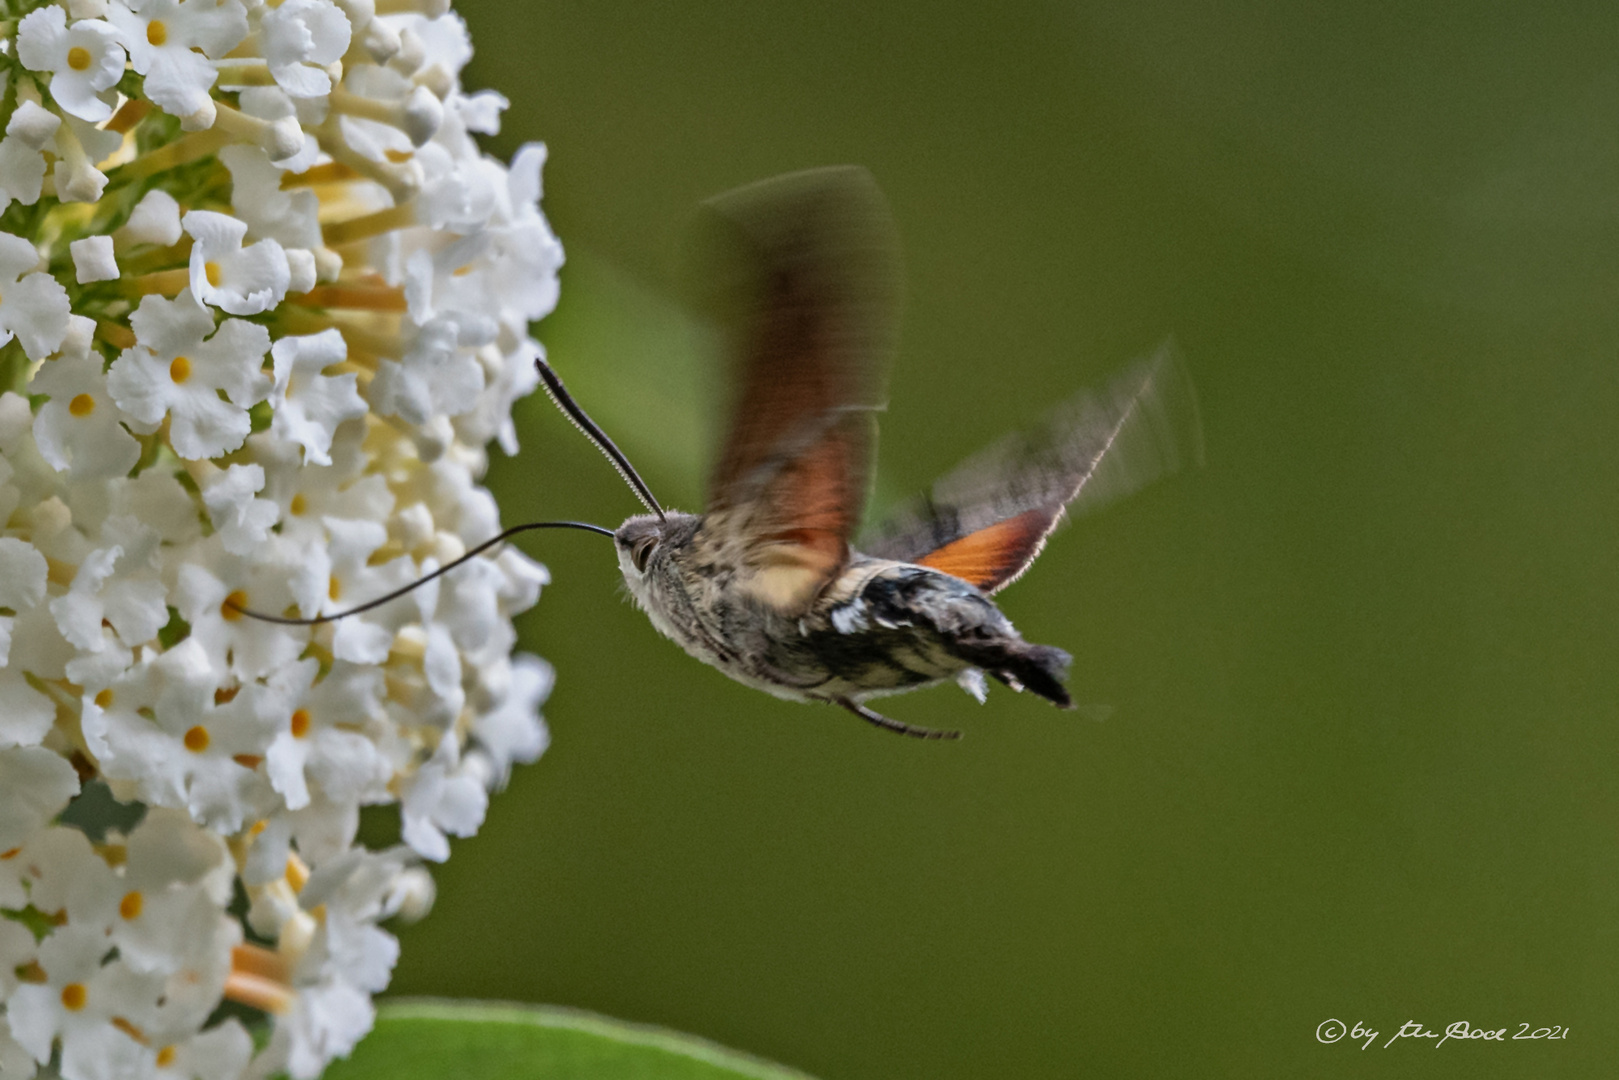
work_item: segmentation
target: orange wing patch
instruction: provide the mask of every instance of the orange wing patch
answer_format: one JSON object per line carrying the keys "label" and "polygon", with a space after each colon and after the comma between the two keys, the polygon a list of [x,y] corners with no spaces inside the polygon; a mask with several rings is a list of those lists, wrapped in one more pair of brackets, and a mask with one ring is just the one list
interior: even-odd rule
{"label": "orange wing patch", "polygon": [[987,593],[992,593],[1012,581],[1033,561],[1062,511],[1062,506],[1051,508],[1037,508],[1000,521],[947,544],[916,560],[917,564],[931,568],[964,580]]}

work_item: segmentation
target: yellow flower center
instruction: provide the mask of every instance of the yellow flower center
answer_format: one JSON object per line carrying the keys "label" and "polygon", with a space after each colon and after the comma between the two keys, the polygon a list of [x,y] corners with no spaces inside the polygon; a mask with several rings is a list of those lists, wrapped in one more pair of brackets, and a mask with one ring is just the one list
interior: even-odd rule
{"label": "yellow flower center", "polygon": [[163,1046],[157,1053],[155,1061],[158,1068],[166,1068],[172,1065],[175,1060],[178,1052],[173,1044]]}
{"label": "yellow flower center", "polygon": [[204,265],[205,275],[209,285],[216,288],[220,286],[223,279],[222,269],[216,261],[207,261]]}
{"label": "yellow flower center", "polygon": [[291,715],[290,730],[295,738],[303,738],[307,736],[311,725],[311,717],[308,710],[300,708]]}
{"label": "yellow flower center", "polygon": [[165,44],[167,37],[167,28],[161,20],[155,19],[148,24],[146,35],[149,44],[159,47]]}
{"label": "yellow flower center", "polygon": [[119,914],[126,920],[132,920],[139,917],[143,908],[143,895],[139,890],[127,892],[120,902],[119,907]]}
{"label": "yellow flower center", "polygon": [[183,738],[183,744],[189,751],[200,754],[208,749],[211,740],[208,731],[201,725],[191,727],[185,732]]}
{"label": "yellow flower center", "polygon": [[94,411],[95,405],[93,397],[87,393],[81,393],[72,398],[68,407],[70,414],[75,417],[83,417],[88,416]]}
{"label": "yellow flower center", "polygon": [[307,511],[307,501],[305,497],[302,493],[297,493],[291,499],[289,505],[289,512],[295,516],[301,516]]}
{"label": "yellow flower center", "polygon": [[114,692],[109,688],[105,688],[96,694],[93,700],[96,706],[104,710],[110,707],[114,700]]}
{"label": "yellow flower center", "polygon": [[328,594],[330,599],[334,601],[339,599],[342,592],[342,586],[334,574],[329,580]]}
{"label": "yellow flower center", "polygon": [[88,50],[80,46],[74,46],[67,52],[67,63],[72,70],[81,72],[86,70],[90,67],[92,58]]}
{"label": "yellow flower center", "polygon": [[169,371],[172,379],[176,384],[182,384],[188,380],[192,372],[191,362],[185,356],[177,356],[171,363]]}
{"label": "yellow flower center", "polygon": [[61,1000],[63,1007],[69,1011],[75,1012],[83,1009],[87,1001],[87,991],[83,984],[74,982],[66,985],[61,990]]}
{"label": "yellow flower center", "polygon": [[226,621],[236,621],[242,617],[240,609],[246,607],[248,598],[244,591],[237,590],[230,593],[221,604],[220,615]]}

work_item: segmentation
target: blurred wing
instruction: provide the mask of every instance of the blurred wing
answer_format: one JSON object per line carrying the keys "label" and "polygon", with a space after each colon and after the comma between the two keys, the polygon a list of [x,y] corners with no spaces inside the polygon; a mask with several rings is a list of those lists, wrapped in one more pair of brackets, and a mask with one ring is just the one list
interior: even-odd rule
{"label": "blurred wing", "polygon": [[1099,392],[1085,391],[1069,400],[1036,432],[1011,437],[966,461],[923,496],[902,508],[861,545],[874,556],[926,565],[961,578],[991,594],[1017,578],[1035,558],[1070,506],[1076,514],[1090,512],[1186,465],[1202,463],[1202,435],[1195,391],[1174,346],[1166,343],[1153,357],[1132,365]]}
{"label": "blurred wing", "polygon": [[739,549],[745,589],[784,612],[802,611],[848,561],[849,539],[859,523],[875,448],[875,412],[882,407],[887,366],[896,328],[898,281],[897,245],[885,202],[872,177],[861,168],[841,167],[790,174],[724,194],[708,204],[708,240],[715,241],[712,282],[732,343],[737,391],[728,432],[713,474],[704,527],[724,546]]}

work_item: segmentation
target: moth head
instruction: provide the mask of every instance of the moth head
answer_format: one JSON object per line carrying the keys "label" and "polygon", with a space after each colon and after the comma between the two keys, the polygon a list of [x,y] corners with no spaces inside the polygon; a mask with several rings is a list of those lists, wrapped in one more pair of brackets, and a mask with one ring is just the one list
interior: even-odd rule
{"label": "moth head", "polygon": [[654,580],[670,565],[672,552],[689,542],[699,520],[693,515],[670,511],[662,518],[655,515],[640,515],[629,518],[613,534],[621,571],[632,592],[641,598],[654,588]]}
{"label": "moth head", "polygon": [[653,554],[662,542],[665,521],[653,515],[638,515],[628,519],[615,531],[614,538],[621,569],[627,581],[637,581],[645,576],[650,567]]}

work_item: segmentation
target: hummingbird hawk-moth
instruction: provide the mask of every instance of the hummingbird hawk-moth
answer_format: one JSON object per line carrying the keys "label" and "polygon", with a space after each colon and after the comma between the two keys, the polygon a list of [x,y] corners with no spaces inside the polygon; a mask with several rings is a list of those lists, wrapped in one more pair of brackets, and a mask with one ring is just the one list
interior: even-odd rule
{"label": "hummingbird hawk-moth", "polygon": [[[468,552],[463,560],[522,530],[562,526],[611,534],[628,593],[660,632],[737,681],[789,700],[834,704],[886,730],[923,738],[957,738],[959,733],[917,727],[882,716],[866,700],[955,679],[982,701],[985,675],[1071,709],[1064,681],[1071,657],[1059,648],[1025,642],[991,597],[1026,571],[1070,506],[1089,510],[1179,467],[1202,452],[1198,413],[1190,381],[1170,347],[1124,371],[1101,390],[1072,397],[1037,430],[997,444],[964,463],[855,544],[875,456],[876,428],[897,328],[899,269],[895,233],[884,198],[866,170],[843,166],[789,174],[739,189],[706,203],[707,236],[721,255],[713,289],[732,353],[736,397],[701,515],[663,508],[620,450],[577,404],[545,360],[537,361],[542,381],[557,406],[606,454],[649,511],[612,530],[572,521],[518,525]],[[391,600],[398,592],[346,611],[291,623],[325,622]]]}

